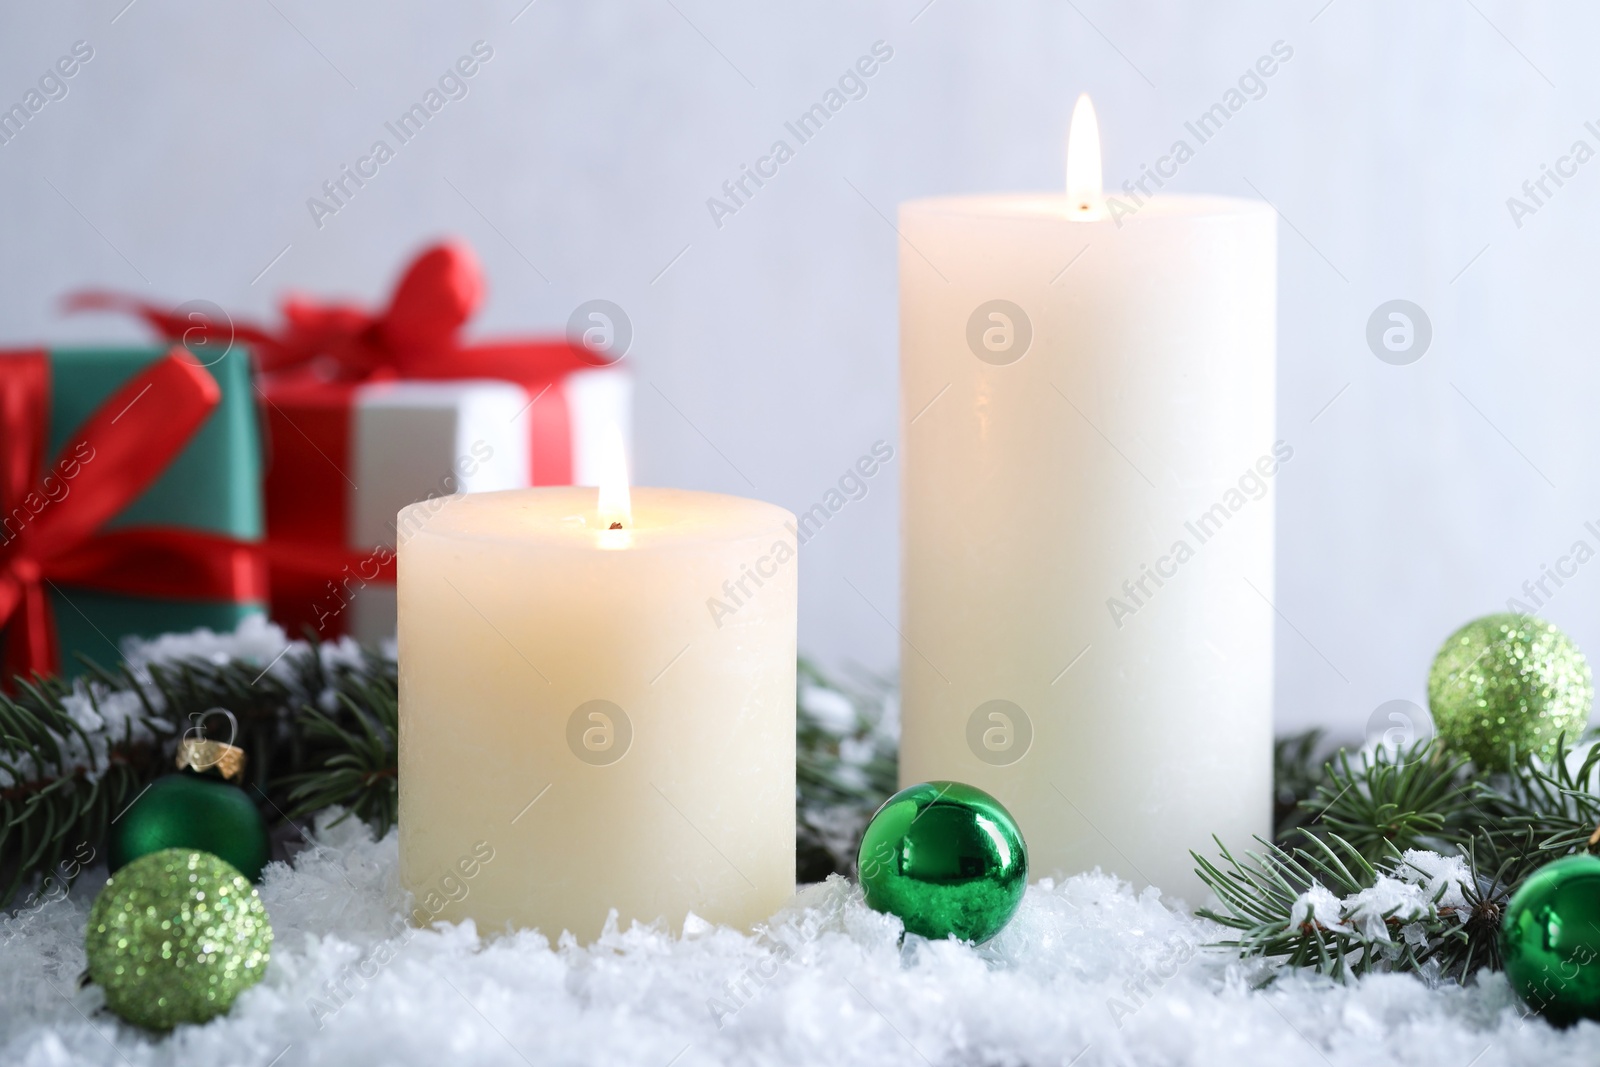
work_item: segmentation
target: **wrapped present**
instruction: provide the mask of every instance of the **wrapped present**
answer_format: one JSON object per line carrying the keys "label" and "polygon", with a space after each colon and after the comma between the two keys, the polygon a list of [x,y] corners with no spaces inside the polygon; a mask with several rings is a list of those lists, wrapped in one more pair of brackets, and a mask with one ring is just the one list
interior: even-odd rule
{"label": "wrapped present", "polygon": [[0,609],[6,677],[76,668],[78,652],[103,664],[118,659],[120,639],[205,626],[231,630],[248,612],[263,610],[267,589],[261,547],[260,454],[247,354],[236,348],[202,362],[181,348],[0,350]]}
{"label": "wrapped present", "polygon": [[405,532],[394,529],[399,508],[433,496],[535,485],[591,484],[608,426],[629,427],[630,377],[608,355],[562,337],[466,344],[458,335],[484,298],[482,273],[469,247],[449,241],[424,250],[406,269],[387,306],[379,311],[294,297],[285,302],[283,327],[273,330],[238,322],[201,324],[113,294],[81,293],[68,306],[134,311],[167,337],[244,340],[256,355],[268,456],[265,480],[266,520],[273,618],[297,634],[308,627],[322,637],[350,633],[367,642],[394,634],[394,549]]}
{"label": "wrapped present", "polygon": [[[369,643],[394,634],[393,548],[398,544],[397,512],[410,503],[457,493],[521,487],[530,484],[527,430],[519,419],[529,400],[523,387],[504,381],[429,382],[389,380],[336,387],[305,384],[274,389],[264,415],[275,447],[266,485],[270,537],[274,547],[273,616],[289,628],[309,625],[320,635],[349,633]],[[324,554],[318,546],[343,550]]]}

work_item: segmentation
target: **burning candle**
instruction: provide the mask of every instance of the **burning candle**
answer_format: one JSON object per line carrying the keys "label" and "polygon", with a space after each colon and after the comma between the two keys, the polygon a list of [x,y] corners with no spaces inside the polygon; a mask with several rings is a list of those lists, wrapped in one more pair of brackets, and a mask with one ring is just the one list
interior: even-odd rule
{"label": "burning candle", "polygon": [[1211,851],[1213,833],[1235,843],[1269,835],[1272,798],[1273,478],[1293,449],[1275,438],[1275,212],[1263,203],[1208,196],[1102,194],[1098,127],[1086,96],[1073,112],[1065,194],[976,196],[913,201],[900,209],[903,513],[902,784],[941,778],[967,781],[995,795],[1019,819],[1037,875],[1066,875],[1098,867],[1198,902],[1201,891],[1188,850]]}
{"label": "burning candle", "polygon": [[687,913],[744,929],[769,916],[793,894],[795,871],[795,750],[796,566],[790,513],[770,504],[702,492],[628,488],[620,436],[601,489],[556,487],[457,496],[413,505],[399,515],[400,837],[402,883],[415,895],[414,921],[475,919],[481,931],[536,927],[552,938],[566,930],[590,942],[614,911],[620,923],[661,921],[677,931]]}

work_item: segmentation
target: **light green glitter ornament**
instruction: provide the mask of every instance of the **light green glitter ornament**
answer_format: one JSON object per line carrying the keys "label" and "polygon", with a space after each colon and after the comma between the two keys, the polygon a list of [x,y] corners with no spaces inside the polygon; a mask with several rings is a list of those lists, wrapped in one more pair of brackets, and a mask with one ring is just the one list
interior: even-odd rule
{"label": "light green glitter ornament", "polygon": [[1468,756],[1481,769],[1506,769],[1512,744],[1518,754],[1553,755],[1556,739],[1564,733],[1568,742],[1575,742],[1586,725],[1593,696],[1592,673],[1579,648],[1557,627],[1535,616],[1505,613],[1486,616],[1468,623],[1449,637],[1435,658],[1429,674],[1429,705],[1437,736],[1446,748]]}
{"label": "light green glitter ornament", "polygon": [[107,1006],[128,1022],[162,1032],[181,1022],[203,1022],[230,1009],[237,996],[264,976],[273,935],[265,909],[254,887],[238,870],[209,853],[173,848],[150,853],[117,870],[96,899],[90,914],[86,943],[90,977],[104,989]]}

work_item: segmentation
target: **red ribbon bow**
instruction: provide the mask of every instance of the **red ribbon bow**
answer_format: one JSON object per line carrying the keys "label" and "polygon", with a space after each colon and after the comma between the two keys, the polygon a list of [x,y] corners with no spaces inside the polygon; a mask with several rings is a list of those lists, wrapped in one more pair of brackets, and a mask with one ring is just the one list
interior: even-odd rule
{"label": "red ribbon bow", "polygon": [[227,344],[237,339],[251,346],[259,370],[274,380],[359,381],[389,378],[451,379],[498,378],[524,383],[549,381],[573,370],[609,365],[610,359],[563,340],[497,345],[464,346],[459,339],[460,330],[479,307],[486,293],[482,270],[469,245],[447,240],[422,251],[406,269],[386,308],[375,313],[353,304],[320,302],[303,296],[289,296],[283,306],[284,326],[275,332],[249,323],[215,322],[197,313],[187,317],[115,292],[85,291],[67,297],[67,310],[112,310],[138,315],[167,340]]}
{"label": "red ribbon bow", "polygon": [[[66,299],[67,310],[109,310],[136,314],[166,339],[220,352],[236,340],[248,345],[261,376],[264,426],[276,454],[265,485],[274,618],[290,627],[299,622],[323,622],[306,614],[352,581],[393,581],[394,559],[346,545],[342,507],[349,397],[359,383],[397,378],[440,380],[496,379],[517,383],[539,407],[528,419],[532,484],[568,484],[572,476],[571,422],[559,381],[572,372],[611,365],[615,360],[562,337],[466,345],[459,334],[486,295],[483,275],[476,257],[464,242],[444,241],[426,249],[408,265],[385,308],[377,310],[292,296],[283,304],[283,326],[279,329],[164,310],[131,297],[103,291],[80,292]],[[307,450],[314,454],[297,463],[292,457]],[[318,407],[335,414],[324,419]]]}
{"label": "red ribbon bow", "polygon": [[55,673],[60,658],[47,585],[62,584],[130,595],[193,599],[244,600],[265,598],[265,574],[257,546],[216,535],[168,527],[138,527],[100,533],[100,528],[142,493],[165,470],[220,401],[220,389],[209,373],[181,349],[175,349],[143,370],[113,394],[80,428],[52,467],[42,468],[49,408],[49,364],[46,352],[26,352],[0,359],[0,561],[0,626],[6,627],[4,665],[7,677]]}

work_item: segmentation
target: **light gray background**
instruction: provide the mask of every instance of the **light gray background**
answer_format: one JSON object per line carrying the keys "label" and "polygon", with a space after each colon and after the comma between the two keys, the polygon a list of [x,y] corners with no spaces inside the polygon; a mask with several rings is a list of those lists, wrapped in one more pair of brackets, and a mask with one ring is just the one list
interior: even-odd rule
{"label": "light gray background", "polygon": [[[1007,3],[955,0],[756,5],[690,0],[435,4],[113,0],[0,6],[0,104],[11,105],[80,38],[96,56],[0,156],[0,343],[140,336],[117,320],[58,316],[59,294],[92,283],[175,303],[196,297],[265,317],[286,287],[378,300],[417,244],[442,233],[466,236],[484,258],[493,287],[477,333],[559,330],[577,303],[599,296],[621,303],[634,321],[639,480],[760,496],[797,510],[815,502],[875,439],[896,440],[896,238],[888,223],[898,201],[928,194],[1059,187],[1066,120],[1078,91],[1092,92],[1101,117],[1110,184],[1137,173],[1280,38],[1295,56],[1173,182],[1178,190],[1267,196],[1282,213],[1279,426],[1297,453],[1280,476],[1277,701],[1281,729],[1320,721],[1354,734],[1384,700],[1424,700],[1426,666],[1443,637],[1466,618],[1496,609],[1570,546],[1600,514],[1596,475],[1595,228],[1600,219],[1600,161],[1591,162],[1518,230],[1505,200],[1571,146],[1600,115],[1599,15],[1591,5],[1495,2]],[[894,462],[803,553],[801,646],[825,662],[892,671],[897,659],[897,478]],[[461,101],[452,102],[319,232],[305,203],[480,38],[496,50]],[[863,99],[852,102],[720,231],[704,203],[880,39],[895,49]],[[1434,323],[1433,348],[1412,367],[1381,364],[1363,340],[1370,311],[1393,297],[1420,303]],[[1600,650],[1600,562],[1590,562],[1545,609],[1590,652]]]}

